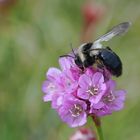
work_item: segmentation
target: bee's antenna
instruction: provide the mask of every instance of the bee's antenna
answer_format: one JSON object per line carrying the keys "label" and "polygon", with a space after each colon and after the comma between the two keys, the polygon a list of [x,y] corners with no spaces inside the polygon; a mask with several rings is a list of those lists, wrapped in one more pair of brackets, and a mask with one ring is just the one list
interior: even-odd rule
{"label": "bee's antenna", "polygon": [[59,57],[69,57],[76,58],[70,55],[62,55]]}
{"label": "bee's antenna", "polygon": [[73,48],[72,49],[72,44],[71,42],[70,47],[74,56],[68,55],[70,54],[66,55],[68,54],[64,55],[59,56],[61,57],[68,57],[75,58],[76,56],[76,55]]}
{"label": "bee's antenna", "polygon": [[74,53],[75,58],[76,56],[76,55],[72,46],[72,42],[70,45],[70,49],[71,48],[73,55]]}

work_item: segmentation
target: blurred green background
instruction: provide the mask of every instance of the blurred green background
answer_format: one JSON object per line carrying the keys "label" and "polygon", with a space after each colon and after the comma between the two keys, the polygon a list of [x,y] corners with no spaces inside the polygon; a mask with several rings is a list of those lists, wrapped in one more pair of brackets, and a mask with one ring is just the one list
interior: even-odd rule
{"label": "blurred green background", "polygon": [[[74,129],[68,127],[66,124],[62,123],[56,112],[52,110],[49,103],[44,103],[42,99],[43,95],[41,88],[42,83],[45,79],[45,74],[48,68],[53,66],[58,67],[58,58],[60,55],[68,53],[70,50],[69,45],[71,42],[76,49],[80,43],[80,39],[83,26],[83,20],[81,12],[81,8],[87,0],[74,0],[76,1],[65,0],[2,0],[6,3],[0,1],[0,140],[68,140],[69,136],[73,133]],[[106,44],[113,47],[112,48],[121,58],[123,62],[123,68],[124,66],[123,74],[120,78],[116,79],[118,83],[118,88],[122,88],[128,91],[125,107],[122,111],[113,114],[113,115],[102,118],[105,140],[140,140],[140,38],[140,0],[99,0],[98,2],[106,7],[106,13],[101,22],[97,25],[97,29],[93,36],[96,37],[106,32],[112,26],[124,21],[132,21],[132,26],[128,33],[124,37],[115,38]]]}

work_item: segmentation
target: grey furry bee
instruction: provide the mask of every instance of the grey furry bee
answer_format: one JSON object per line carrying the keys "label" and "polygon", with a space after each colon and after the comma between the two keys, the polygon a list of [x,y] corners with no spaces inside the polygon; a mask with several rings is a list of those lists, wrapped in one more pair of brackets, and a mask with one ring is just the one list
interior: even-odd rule
{"label": "grey furry bee", "polygon": [[[115,26],[109,31],[105,34],[103,35],[93,42],[85,43],[80,46],[76,51],[75,53],[73,50],[74,55],[74,59],[75,63],[79,68],[83,70],[84,69],[94,64],[98,65],[96,66],[103,69],[105,68],[113,75],[117,77],[121,75],[122,73],[122,63],[118,55],[108,47],[104,47],[101,43],[101,42],[108,41],[113,38],[113,37],[122,35],[122,34],[126,33],[129,28],[131,24],[130,22],[124,22]],[[68,55],[63,55],[66,56],[72,57],[73,56]]]}

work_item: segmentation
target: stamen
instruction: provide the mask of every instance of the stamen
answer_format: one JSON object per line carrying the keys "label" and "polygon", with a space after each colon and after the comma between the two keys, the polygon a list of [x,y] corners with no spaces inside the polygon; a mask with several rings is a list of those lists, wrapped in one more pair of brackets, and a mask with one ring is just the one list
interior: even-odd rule
{"label": "stamen", "polygon": [[105,96],[103,100],[104,102],[109,103],[115,100],[115,96],[113,95],[112,91],[108,94],[110,95]]}
{"label": "stamen", "polygon": [[69,110],[70,114],[71,112],[72,117],[77,117],[81,114],[83,110],[81,106],[78,104],[74,104],[72,108],[70,109]]}
{"label": "stamen", "polygon": [[94,86],[92,87],[90,87],[87,91],[91,96],[98,95],[98,89],[99,91],[98,87]]}

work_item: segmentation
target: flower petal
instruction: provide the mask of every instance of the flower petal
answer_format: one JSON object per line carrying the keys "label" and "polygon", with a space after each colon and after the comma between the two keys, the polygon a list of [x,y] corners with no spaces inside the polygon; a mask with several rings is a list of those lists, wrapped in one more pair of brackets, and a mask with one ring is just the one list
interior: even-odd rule
{"label": "flower petal", "polygon": [[63,97],[64,92],[63,94],[55,94],[52,98],[52,108],[54,109],[58,109],[63,103],[64,95]]}
{"label": "flower petal", "polygon": [[84,114],[83,112],[81,116],[80,114],[80,117],[73,119],[73,123],[70,124],[71,127],[75,127],[82,126],[87,122],[87,115],[84,111]]}
{"label": "flower petal", "polygon": [[46,76],[49,80],[53,80],[53,81],[57,79],[57,78],[61,73],[61,71],[59,69],[55,68],[49,68],[48,73],[47,71]]}
{"label": "flower petal", "polygon": [[89,99],[89,93],[88,93],[84,90],[81,88],[79,88],[77,94],[78,97],[82,99]]}
{"label": "flower petal", "polygon": [[116,82],[115,81],[110,79],[106,84],[107,85],[107,89],[113,91],[114,91],[116,86]]}
{"label": "flower petal", "polygon": [[79,82],[78,82],[81,88],[86,89],[87,90],[89,85],[93,84],[91,83],[91,79],[89,78],[90,77],[84,74],[79,78]]}
{"label": "flower petal", "polygon": [[117,100],[124,101],[125,99],[126,91],[124,90],[117,90],[113,92],[115,93],[114,94],[117,99]]}
{"label": "flower petal", "polygon": [[42,90],[45,94],[43,98],[44,102],[51,101],[52,100],[52,96],[53,96],[56,90],[56,87],[55,86],[52,82],[48,81],[44,81],[42,88]]}
{"label": "flower petal", "polygon": [[104,78],[102,74],[99,72],[97,72],[93,75],[92,80],[93,85],[98,85],[96,84],[103,83],[104,82]]}
{"label": "flower petal", "polygon": [[49,94],[44,95],[43,100],[45,102],[52,101],[53,94],[51,93],[47,93]]}
{"label": "flower petal", "polygon": [[66,70],[70,69],[73,64],[74,64],[73,59],[74,58],[68,57],[61,57],[59,60],[59,64],[62,70]]}

